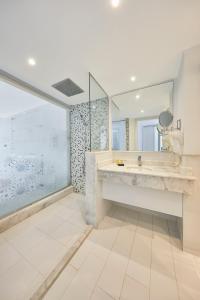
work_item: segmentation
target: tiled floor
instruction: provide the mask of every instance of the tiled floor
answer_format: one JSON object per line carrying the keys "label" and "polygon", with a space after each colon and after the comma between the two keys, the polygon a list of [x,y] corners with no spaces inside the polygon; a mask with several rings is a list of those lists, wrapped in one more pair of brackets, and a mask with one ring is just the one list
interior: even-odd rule
{"label": "tiled floor", "polygon": [[131,211],[124,208],[114,207],[109,216],[105,218],[101,224],[99,229],[93,231],[61,274],[44,298],[46,300],[111,300],[115,299],[130,300],[200,300],[200,259],[187,253],[183,253],[180,248],[181,246],[175,221],[168,221],[159,217]]}
{"label": "tiled floor", "polygon": [[69,248],[81,235],[87,226],[82,218],[80,206],[82,196],[77,194],[71,194],[43,210],[8,230],[0,234],[0,300],[28,300],[39,286],[60,261],[66,253]]}

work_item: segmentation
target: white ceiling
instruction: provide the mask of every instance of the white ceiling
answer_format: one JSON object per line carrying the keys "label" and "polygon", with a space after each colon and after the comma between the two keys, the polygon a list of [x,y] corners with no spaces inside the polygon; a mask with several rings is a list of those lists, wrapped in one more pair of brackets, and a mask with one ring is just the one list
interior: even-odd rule
{"label": "white ceiling", "polygon": [[[164,84],[132,92],[123,94],[121,95],[112,97],[112,101],[115,103],[112,106],[112,120],[115,121],[119,120],[123,120],[127,118],[143,118],[154,117],[158,116],[163,110],[171,109],[171,105],[173,84],[174,83],[171,82]],[[141,98],[137,99],[137,94]]]}
{"label": "white ceiling", "polygon": [[[68,104],[73,104],[88,100],[88,93],[68,98],[52,88],[52,84],[69,77],[88,92],[88,71],[92,73],[110,95],[137,87],[175,77],[177,73],[180,58],[183,50],[200,43],[200,0],[121,0],[121,5],[117,8],[113,9],[110,4],[110,0],[25,0],[14,1],[10,0],[0,0],[0,68],[24,80]],[[38,64],[34,67],[27,66],[28,57],[34,57]],[[134,83],[130,81],[130,75],[134,75],[138,78]]]}

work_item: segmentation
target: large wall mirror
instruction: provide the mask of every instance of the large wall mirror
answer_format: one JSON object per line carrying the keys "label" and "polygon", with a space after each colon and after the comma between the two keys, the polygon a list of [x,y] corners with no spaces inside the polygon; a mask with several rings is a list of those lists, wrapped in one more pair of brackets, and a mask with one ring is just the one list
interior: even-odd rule
{"label": "large wall mirror", "polygon": [[130,151],[167,151],[164,146],[163,138],[157,129],[159,126],[159,117],[162,112],[172,112],[173,94],[173,81],[167,81],[167,82],[154,85],[116,95],[112,97],[112,146],[113,150]]}

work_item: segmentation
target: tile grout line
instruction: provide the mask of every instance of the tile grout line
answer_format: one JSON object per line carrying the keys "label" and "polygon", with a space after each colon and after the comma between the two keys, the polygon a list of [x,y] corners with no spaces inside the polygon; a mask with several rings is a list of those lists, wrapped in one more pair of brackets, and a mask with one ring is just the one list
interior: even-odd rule
{"label": "tile grout line", "polygon": [[34,271],[38,273],[38,275],[42,275],[40,276],[44,277],[44,274],[40,273],[42,272],[36,268],[35,265],[34,265],[21,253],[19,249],[17,249],[15,245],[14,245],[8,240],[5,241],[10,245],[11,248],[15,249],[16,252],[20,255],[20,259],[13,265],[8,268],[6,272],[17,264],[19,261],[19,260],[23,259],[22,260],[26,261],[26,263],[34,269]]}
{"label": "tile grout line", "polygon": [[[14,266],[14,265],[18,263],[20,259],[21,259],[25,260],[36,272],[44,278],[45,278],[46,275],[45,275],[33,264],[27,259],[24,255],[11,241],[6,239],[7,238],[3,238],[6,243],[12,248],[20,255],[20,258],[16,263],[8,268],[8,270]],[[33,228],[37,230],[46,236],[46,238],[50,239],[57,242],[57,243],[67,249],[66,250],[66,251],[70,251],[71,250],[67,248],[66,245],[65,245],[56,239],[51,236],[50,234],[43,231],[39,228],[34,225],[32,225],[32,229]],[[84,232],[89,228],[87,227],[86,229],[81,231],[80,234],[82,234],[83,236]],[[42,241],[41,241],[35,245],[34,248],[38,246]],[[69,223],[73,225],[75,224]],[[60,223],[59,227],[61,225]],[[77,241],[73,242],[76,243],[76,242]],[[80,236],[79,239],[81,238]],[[70,247],[71,248],[73,245]],[[89,226],[88,224],[87,226]]]}
{"label": "tile grout line", "polygon": [[177,273],[176,274],[175,260],[173,248],[172,249],[171,237],[169,225],[169,221],[167,219],[167,225],[169,238],[170,246],[172,252],[173,266],[175,275],[176,283],[177,290],[178,294],[178,299],[181,300],[180,294],[180,290],[178,282]]}
{"label": "tile grout line", "polygon": [[67,265],[68,265],[72,258],[84,242],[91,232],[93,228],[90,224],[89,228],[86,229],[81,237],[69,248],[67,252],[61,260],[54,269],[47,277],[37,290],[35,291],[30,299],[31,300],[38,300],[43,299],[44,296],[56,280],[62,272]]}
{"label": "tile grout line", "polygon": [[124,287],[125,279],[127,272],[128,267],[130,259],[130,257],[135,241],[136,234],[138,229],[139,216],[139,212],[137,218],[137,225],[134,231],[134,235],[130,251],[128,259],[127,265],[125,269],[125,273],[124,276],[121,290],[119,299],[121,299],[122,295],[123,287]]}
{"label": "tile grout line", "polygon": [[[103,266],[102,270],[99,275],[97,281],[96,279],[96,283],[93,289],[90,297],[91,300],[93,295],[95,291],[95,289],[99,286],[97,285],[100,278],[104,270],[106,264],[112,252],[113,247],[116,240],[118,236],[121,229],[122,225],[120,225],[120,228],[117,234],[116,235],[115,239],[114,239],[111,247],[110,250],[109,248],[110,252],[107,257]],[[114,299],[113,296],[109,294],[101,288],[101,290],[112,298]]]}
{"label": "tile grout line", "polygon": [[151,229],[151,240],[150,255],[150,271],[149,286],[148,290],[149,292],[149,300],[150,300],[151,294],[150,295],[151,287],[151,276],[152,262],[152,250],[153,236],[153,231],[154,233],[153,228],[153,222],[154,218],[152,213]]}
{"label": "tile grout line", "polygon": [[154,215],[152,215],[152,230],[151,245],[151,255],[150,270],[150,275],[149,290],[149,300],[151,299],[151,281],[152,265],[153,251],[152,246],[153,246],[154,230],[154,221],[155,223],[154,219]]}

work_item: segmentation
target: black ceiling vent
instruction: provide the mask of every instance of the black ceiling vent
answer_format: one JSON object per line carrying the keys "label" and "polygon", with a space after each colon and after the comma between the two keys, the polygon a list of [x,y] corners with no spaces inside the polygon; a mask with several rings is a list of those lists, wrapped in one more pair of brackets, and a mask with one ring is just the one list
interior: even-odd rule
{"label": "black ceiling vent", "polygon": [[70,79],[69,78],[64,80],[63,80],[51,86],[53,87],[65,95],[69,97],[79,94],[84,92],[81,88]]}

